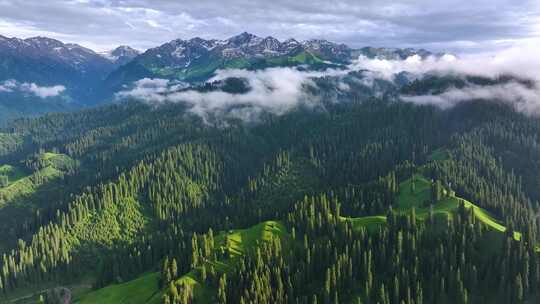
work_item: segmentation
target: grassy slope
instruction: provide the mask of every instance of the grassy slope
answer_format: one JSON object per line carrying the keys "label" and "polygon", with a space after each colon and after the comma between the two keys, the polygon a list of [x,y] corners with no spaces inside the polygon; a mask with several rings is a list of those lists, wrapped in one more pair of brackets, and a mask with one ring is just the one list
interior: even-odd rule
{"label": "grassy slope", "polygon": [[147,67],[153,74],[168,78],[172,78],[184,80],[205,80],[213,75],[218,69],[249,69],[275,67],[306,65],[322,66],[326,65],[325,61],[321,59],[311,52],[305,51],[296,54],[265,58],[251,59],[239,58],[227,60],[218,57],[208,58],[193,61],[189,67],[167,67],[150,65]]}
{"label": "grassy slope", "polygon": [[430,156],[429,159],[432,161],[443,161],[449,158],[449,154],[448,150],[444,149],[441,148],[434,151],[433,152]]}
{"label": "grassy slope", "polygon": [[18,167],[10,165],[1,165],[0,168],[0,175],[3,175],[8,176],[9,180],[9,184],[12,184],[26,176],[28,175],[22,170]]}
{"label": "grassy slope", "polygon": [[86,304],[92,304],[97,303],[101,304],[142,303],[147,303],[147,301],[159,291],[158,288],[159,273],[155,272],[153,273],[147,273],[136,279],[122,284],[111,285],[109,286],[90,293],[82,297],[79,301],[75,300],[75,303]]}
{"label": "grassy slope", "polygon": [[69,165],[74,162],[72,159],[65,155],[52,153],[45,153],[41,155],[42,159],[48,161],[50,164],[39,170],[30,174],[27,173],[22,169],[16,166],[10,165],[4,165],[0,166],[0,174],[8,175],[9,179],[8,187],[0,188],[0,196],[5,198],[4,204],[0,204],[0,208],[9,203],[17,199],[33,194],[42,185],[37,181],[36,177],[39,176],[47,180],[55,179],[63,175],[62,168]]}
{"label": "grassy slope", "polygon": [[[431,198],[431,182],[421,175],[414,175],[415,191],[413,192],[411,186],[413,179],[408,179],[400,184],[400,192],[395,210],[400,213],[408,213],[413,208],[415,208],[417,219],[424,220],[429,216],[429,207],[424,203]],[[433,213],[435,217],[445,216],[452,218],[453,214],[457,209],[462,201],[466,208],[473,208],[476,219],[495,231],[503,232],[507,229],[500,223],[487,211],[466,200],[450,194],[437,203],[433,207]],[[382,215],[380,216],[372,216],[356,218],[345,218],[352,222],[354,227],[358,229],[365,227],[369,230],[376,230],[381,225],[386,224],[386,217]],[[521,233],[515,232],[514,236],[517,241],[521,238]]]}
{"label": "grassy slope", "polygon": [[[236,264],[239,257],[256,248],[258,243],[270,240],[272,237],[289,238],[285,226],[279,222],[267,221],[247,229],[224,232],[216,236],[216,249],[223,245],[228,244],[230,258],[224,260],[209,262],[213,264],[217,271],[221,273],[230,271]],[[122,284],[114,285],[89,293],[81,298],[77,303],[83,304],[98,303],[139,304],[160,304],[163,291],[158,289],[157,280],[158,273],[148,273],[135,280]],[[431,182],[420,175],[415,175],[415,189],[414,194],[411,190],[412,178],[400,183],[400,193],[398,200],[397,212],[406,213],[415,208],[418,220],[426,220],[429,213],[429,207],[423,207],[424,202],[430,198],[431,188]],[[435,216],[446,216],[451,218],[462,200],[467,208],[474,208],[476,218],[494,231],[503,232],[506,228],[499,223],[493,216],[486,211],[463,199],[453,196],[449,196],[434,205],[433,211]],[[200,269],[193,269],[178,280],[193,286],[194,295],[198,303],[213,303],[216,290],[204,284],[201,280],[199,274]],[[355,229],[365,228],[369,231],[375,231],[381,226],[386,224],[386,216],[381,215],[342,219],[351,221]],[[516,239],[520,235],[516,233]]]}
{"label": "grassy slope", "polygon": [[[254,249],[260,242],[267,241],[274,237],[289,240],[285,226],[279,222],[267,221],[247,229],[224,232],[216,236],[216,248],[228,244],[230,258],[224,260],[208,262],[213,264],[216,270],[221,273],[229,271],[235,267],[239,257]],[[110,286],[90,293],[82,297],[78,303],[84,304],[95,303],[142,304],[147,303],[160,304],[163,291],[158,289],[157,280],[158,273],[148,273],[135,280],[122,284]],[[431,197],[431,182],[421,175],[417,175],[400,183],[400,192],[395,210],[401,213],[408,213],[414,207],[418,220],[426,220],[429,215],[429,208],[426,203]],[[495,242],[500,240],[499,232],[503,232],[507,229],[493,217],[490,213],[468,201],[450,193],[433,206],[433,213],[436,218],[452,218],[462,201],[466,208],[473,208],[476,219],[483,223],[494,232],[487,237]],[[194,269],[177,280],[192,286],[197,303],[214,303],[216,290],[202,282],[199,275],[200,269]],[[354,218],[341,218],[344,220],[351,221],[355,229],[366,229],[371,232],[386,224],[386,216],[380,215]],[[447,156],[447,152],[439,151],[432,156],[434,161],[443,161]],[[413,193],[411,185],[414,179],[415,190]],[[516,232],[514,237],[518,239],[522,236]]]}
{"label": "grassy slope", "polygon": [[[289,237],[285,227],[282,223],[274,221],[267,221],[246,229],[229,231],[220,233],[215,239],[216,244],[216,248],[228,244],[228,248],[230,257],[226,259],[217,261],[208,261],[207,264],[212,263],[218,273],[228,272],[235,267],[240,257],[250,252],[256,248],[258,244],[271,240],[274,236],[287,241]],[[82,304],[101,303],[128,304],[161,303],[161,299],[163,291],[158,288],[157,282],[159,274],[155,272],[146,274],[137,279],[121,284],[109,286],[89,293],[74,302]],[[194,290],[194,295],[197,299],[197,303],[213,303],[216,291],[203,283],[200,278],[199,273],[200,269],[197,268],[182,276],[178,280],[193,286]]]}
{"label": "grassy slope", "polygon": [[14,246],[16,239],[11,229],[20,219],[29,218],[37,208],[43,207],[52,202],[46,200],[50,191],[58,191],[59,187],[58,179],[64,175],[64,169],[75,164],[75,161],[65,155],[51,153],[47,153],[40,156],[49,163],[41,169],[34,172],[28,170],[17,164],[8,164],[0,165],[0,174],[9,176],[9,184],[5,187],[0,187],[0,229],[0,254]]}
{"label": "grassy slope", "polygon": [[351,221],[354,229],[359,230],[357,229],[365,228],[369,231],[375,231],[379,229],[379,227],[386,224],[387,220],[386,216],[365,216],[367,217],[349,218],[342,218],[342,219]]}
{"label": "grassy slope", "polygon": [[[424,219],[429,215],[429,207],[422,206],[424,201],[429,200],[431,193],[431,182],[419,174],[414,176],[415,187],[415,191],[413,194],[411,188],[412,179],[408,179],[400,184],[400,193],[398,201],[398,211],[407,212],[414,207],[419,218]],[[453,212],[458,208],[461,202],[463,202],[466,208],[473,208],[475,217],[476,219],[495,231],[503,232],[507,230],[500,222],[496,220],[494,216],[487,211],[462,198],[456,196],[451,193],[433,206],[433,211],[435,215],[440,215],[442,214],[451,217]],[[516,240],[520,240],[521,234],[515,231],[514,236]]]}

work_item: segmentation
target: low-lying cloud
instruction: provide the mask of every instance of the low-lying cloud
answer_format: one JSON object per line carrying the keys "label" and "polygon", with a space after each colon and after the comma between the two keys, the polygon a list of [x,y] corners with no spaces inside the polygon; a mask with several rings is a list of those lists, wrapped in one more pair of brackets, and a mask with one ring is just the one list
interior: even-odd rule
{"label": "low-lying cloud", "polygon": [[[460,89],[452,87],[440,94],[432,94],[417,96],[401,95],[400,100],[420,104],[431,104],[444,108],[449,108],[460,102],[477,99],[492,100],[512,103],[518,111],[540,115],[540,62],[539,58],[540,48],[537,44],[511,48],[494,54],[481,54],[458,57],[453,55],[433,56],[422,58],[416,55],[403,60],[389,60],[378,58],[372,59],[361,56],[344,70],[307,71],[294,68],[271,68],[255,71],[233,69],[229,70],[220,70],[209,82],[224,80],[232,77],[245,79],[250,90],[241,94],[237,94],[218,90],[207,92],[187,88],[187,85],[166,79],[142,79],[134,83],[133,88],[117,93],[117,98],[133,98],[153,104],[159,104],[168,102],[183,103],[188,106],[189,111],[200,116],[206,120],[210,116],[221,116],[238,118],[250,121],[258,118],[261,113],[267,112],[279,115],[286,113],[299,106],[315,107],[321,104],[321,96],[312,96],[307,88],[315,86],[314,78],[330,76],[339,79],[335,89],[346,92],[353,90],[348,83],[341,81],[342,77],[352,72],[362,71],[363,78],[357,78],[358,82],[367,87],[373,87],[375,78],[394,82],[398,75],[405,72],[412,79],[420,79],[426,75],[450,75],[463,78],[467,75],[496,79],[502,75],[516,78],[512,81],[484,86],[469,84]],[[529,83],[525,84],[518,79],[527,79]]]}
{"label": "low-lying cloud", "polygon": [[[513,77],[515,81],[484,86],[469,84],[462,88],[450,88],[440,94],[430,94],[418,96],[401,95],[401,100],[420,104],[432,104],[444,108],[449,108],[461,102],[480,99],[484,100],[510,103],[517,110],[524,113],[540,115],[540,44],[536,43],[521,44],[495,53],[474,54],[458,57],[448,54],[441,56],[433,56],[423,59],[416,55],[403,60],[369,59],[361,56],[354,64],[355,68],[365,68],[374,72],[384,79],[393,80],[398,73],[406,72],[417,78],[421,78],[427,74],[439,76],[451,75],[459,77],[466,76],[478,76],[496,80],[500,76]],[[517,80],[526,80],[527,84],[523,83]]]}
{"label": "low-lying cloud", "polygon": [[509,103],[513,105],[516,110],[522,112],[536,115],[540,114],[540,91],[536,88],[532,88],[519,82],[510,82],[508,83],[484,86],[474,85],[463,88],[452,88],[440,94],[435,95],[401,96],[402,100],[418,104],[429,104],[436,105],[444,109],[451,107],[459,103],[472,100],[486,100]]}
{"label": "low-lying cloud", "polygon": [[40,98],[44,99],[50,97],[55,97],[59,95],[67,89],[63,85],[47,86],[40,86],[34,83],[26,83],[28,82],[21,83],[15,80],[11,79],[0,83],[0,92],[12,93],[13,92],[20,92],[33,95]]}
{"label": "low-lying cloud", "polygon": [[237,118],[247,121],[252,121],[257,119],[261,113],[266,112],[281,115],[300,105],[311,107],[318,105],[318,98],[307,93],[306,87],[315,85],[310,79],[317,77],[345,74],[345,71],[331,70],[320,72],[301,71],[294,68],[269,68],[263,70],[253,71],[234,69],[217,71],[217,75],[208,81],[211,82],[220,81],[232,78],[246,79],[249,90],[245,93],[232,93],[221,91],[202,92],[194,89],[180,90],[184,85],[163,79],[142,79],[136,82],[134,88],[117,94],[117,98],[131,98],[145,101],[152,104],[158,104],[168,102],[182,102],[188,106],[190,112],[198,115],[206,120],[210,115],[224,115],[229,118]]}
{"label": "low-lying cloud", "polygon": [[424,59],[417,55],[412,56],[404,60],[395,60],[371,59],[361,56],[352,65],[351,69],[360,69],[362,68],[377,72],[383,77],[390,78],[394,75],[402,72],[406,72],[419,75],[427,73],[441,74],[472,75],[493,78],[502,75],[511,75],[540,81],[540,42],[533,41],[496,52],[491,52],[456,56],[449,54],[445,54],[441,56],[431,56]]}

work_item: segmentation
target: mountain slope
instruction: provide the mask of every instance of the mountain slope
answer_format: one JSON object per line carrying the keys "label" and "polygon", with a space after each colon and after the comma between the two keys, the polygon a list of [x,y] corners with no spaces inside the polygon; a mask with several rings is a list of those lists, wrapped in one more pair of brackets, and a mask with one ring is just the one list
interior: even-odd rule
{"label": "mountain slope", "polygon": [[106,81],[108,88],[114,92],[122,86],[143,78],[162,78],[179,80],[189,82],[205,81],[211,77],[216,70],[230,68],[258,69],[279,66],[305,66],[311,69],[334,68],[342,67],[362,55],[374,56],[389,59],[400,58],[407,55],[421,54],[422,57],[432,54],[424,50],[417,51],[412,49],[369,49],[354,50],[343,44],[338,44],[323,40],[311,40],[300,42],[293,39],[289,39],[282,42],[272,37],[263,38],[249,33],[243,33],[225,40],[194,38],[189,40],[174,40],[155,48],[148,50],[123,67],[112,73]]}
{"label": "mountain slope", "polygon": [[374,48],[353,49],[343,44],[338,44],[323,40],[311,40],[299,42],[294,39],[280,41],[272,37],[263,38],[249,33],[243,33],[224,40],[194,38],[187,40],[177,39],[141,53],[127,46],[121,46],[113,50],[99,54],[81,46],[43,37],[37,37],[24,39],[0,37],[0,121],[0,125],[19,117],[39,115],[50,112],[69,111],[113,100],[116,93],[132,86],[136,81],[146,78],[170,79],[174,82],[182,82],[187,85],[203,83],[211,78],[219,69],[238,69],[259,70],[271,67],[297,67],[303,70],[343,69],[360,55],[372,58],[399,59],[418,54],[424,58],[432,54],[425,50]]}
{"label": "mountain slope", "polygon": [[93,91],[99,83],[114,67],[111,62],[93,51],[75,44],[65,44],[57,40],[43,37],[39,37],[24,39],[0,37],[0,80],[6,80],[13,79],[19,82],[34,83],[41,86],[48,86],[61,85],[65,86],[73,97],[80,103],[91,102]]}
{"label": "mountain slope", "polygon": [[57,40],[44,37],[37,37],[25,39],[11,38],[0,36],[0,125],[17,118],[27,116],[35,116],[50,112],[68,111],[102,102],[104,98],[101,87],[103,81],[109,73],[118,67],[127,63],[140,53],[136,50],[123,46],[112,51],[107,58],[91,50],[75,44],[65,43]]}
{"label": "mountain slope", "polygon": [[[466,209],[473,208],[476,219],[492,230],[500,233],[501,238],[506,228],[499,224],[485,211],[471,203],[450,194],[434,205],[432,211],[428,211],[423,205],[426,198],[431,196],[432,183],[421,176],[416,175],[400,184],[400,193],[397,205],[400,213],[410,214],[415,207],[416,212],[416,218],[419,222],[430,221],[430,217],[452,220],[455,216],[457,218],[461,203]],[[290,234],[282,223],[272,221],[268,221],[243,230],[223,232],[216,237],[216,249],[225,246],[229,252],[227,259],[206,262],[205,267],[215,267],[219,273],[230,273],[232,269],[239,268],[239,258],[247,254],[255,255],[255,249],[260,246],[277,238],[283,245],[290,246],[291,238]],[[152,273],[143,275],[135,280],[118,285],[110,286],[85,295],[75,303],[129,303],[133,304],[160,303],[167,286],[161,290],[157,287],[160,273]],[[195,303],[215,303],[218,291],[201,278],[201,266],[179,277],[174,284],[191,287]],[[365,229],[374,234],[388,223],[385,215],[352,218],[342,217],[342,221],[351,222],[353,228],[358,231]],[[491,248],[485,247],[485,254],[491,250],[497,246],[493,245]],[[413,182],[416,186],[414,192],[410,189]],[[516,232],[515,236],[518,240],[521,235]],[[440,222],[432,225],[445,225]],[[432,228],[436,231],[441,228]]]}

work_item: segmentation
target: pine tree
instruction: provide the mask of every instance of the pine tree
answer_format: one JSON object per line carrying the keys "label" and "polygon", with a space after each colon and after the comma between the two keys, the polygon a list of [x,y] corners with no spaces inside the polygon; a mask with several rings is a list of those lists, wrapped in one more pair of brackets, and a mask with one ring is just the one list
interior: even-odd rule
{"label": "pine tree", "polygon": [[171,267],[170,272],[172,279],[174,279],[178,278],[178,268],[176,258],[173,258],[171,263]]}
{"label": "pine tree", "polygon": [[522,279],[521,274],[519,274],[515,277],[514,290],[515,295],[514,298],[514,303],[522,303],[524,299],[524,294],[523,283]]}
{"label": "pine tree", "polygon": [[169,284],[169,293],[174,302],[179,296],[178,290],[175,283],[171,281]]}
{"label": "pine tree", "polygon": [[169,265],[169,259],[167,255],[163,260],[161,271],[161,285],[164,286],[171,281],[171,277]]}
{"label": "pine tree", "polygon": [[227,287],[226,282],[227,278],[226,274],[223,274],[220,279],[219,281],[218,292],[218,303],[222,304],[226,304],[227,302]]}

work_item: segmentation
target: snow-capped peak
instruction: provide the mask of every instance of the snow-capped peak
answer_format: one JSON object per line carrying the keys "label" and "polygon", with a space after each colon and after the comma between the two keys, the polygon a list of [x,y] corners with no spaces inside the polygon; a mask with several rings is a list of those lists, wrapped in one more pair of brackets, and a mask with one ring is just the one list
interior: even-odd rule
{"label": "snow-capped peak", "polygon": [[113,50],[108,51],[99,53],[101,56],[118,65],[122,65],[130,61],[134,58],[140,54],[140,52],[139,51],[128,46],[122,45]]}

